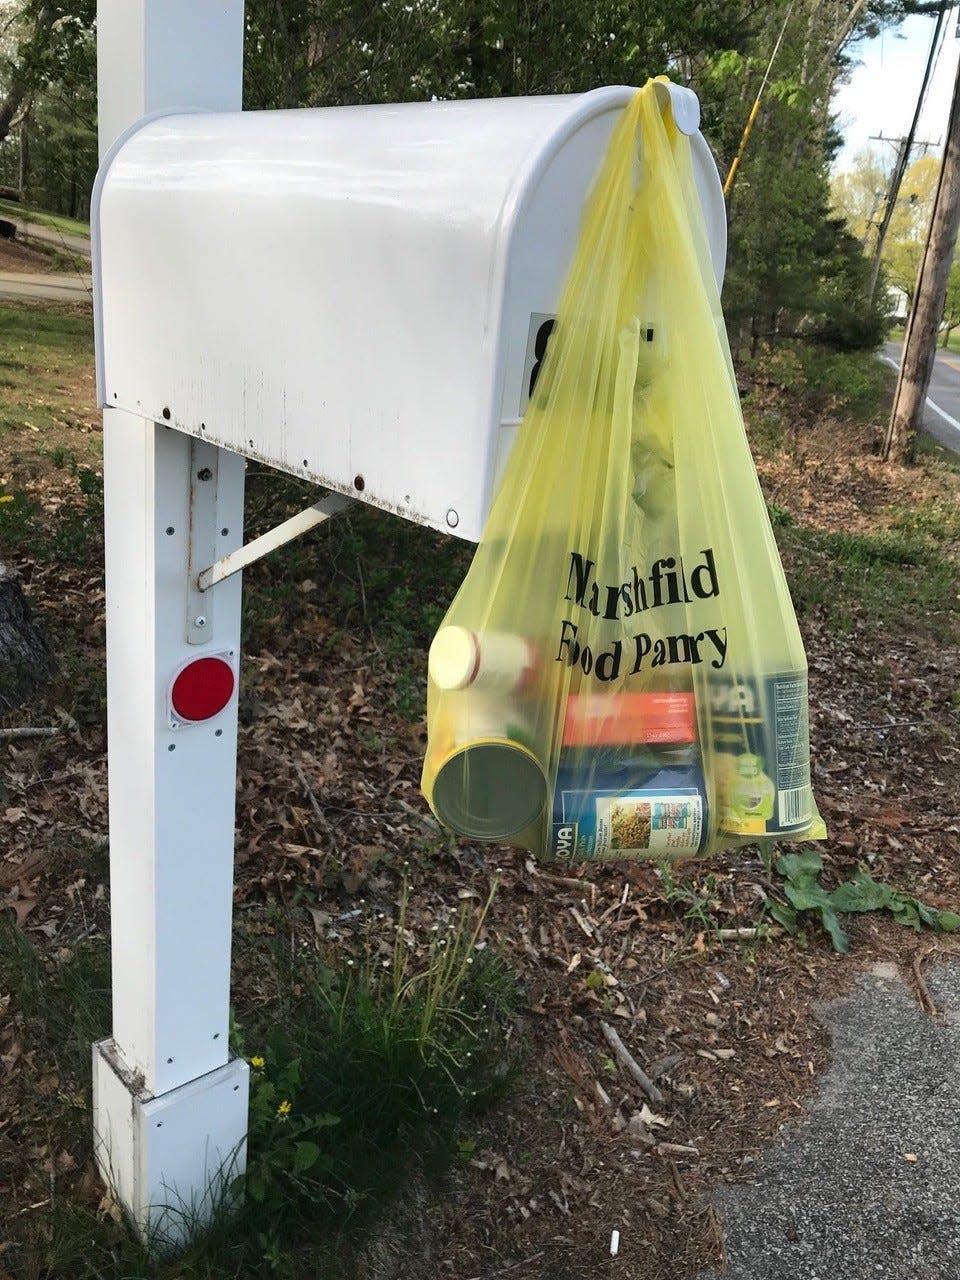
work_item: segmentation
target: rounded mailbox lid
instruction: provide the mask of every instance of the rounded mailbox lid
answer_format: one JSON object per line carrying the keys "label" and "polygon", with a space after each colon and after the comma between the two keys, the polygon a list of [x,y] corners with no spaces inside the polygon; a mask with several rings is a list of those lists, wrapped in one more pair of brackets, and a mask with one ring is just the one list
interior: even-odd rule
{"label": "rounded mailbox lid", "polygon": [[546,802],[547,792],[546,780],[540,764],[528,750],[519,744],[502,740],[472,743],[456,751],[438,770],[433,787],[431,801],[435,812],[442,823],[457,832],[474,839],[491,841],[504,840],[520,832],[541,816]]}
{"label": "rounded mailbox lid", "polygon": [[[349,495],[368,502],[469,541],[479,540],[507,449],[500,422],[522,418],[531,375],[527,357],[541,343],[576,247],[582,209],[620,115],[637,90],[611,85],[586,94],[273,111],[178,114],[146,121],[112,151],[99,172],[92,200],[99,403],[139,415]],[[699,131],[688,135],[716,276],[722,275],[726,219],[719,176]],[[696,125],[696,100],[689,91],[664,84],[659,93],[683,133]],[[248,270],[250,246],[262,240],[264,226],[272,228],[270,271]]]}

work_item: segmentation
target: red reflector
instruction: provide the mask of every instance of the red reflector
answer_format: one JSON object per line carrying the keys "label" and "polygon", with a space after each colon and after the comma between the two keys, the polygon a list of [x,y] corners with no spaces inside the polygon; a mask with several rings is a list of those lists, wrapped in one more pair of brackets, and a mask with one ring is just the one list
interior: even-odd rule
{"label": "red reflector", "polygon": [[203,657],[189,664],[177,675],[172,688],[172,702],[175,713],[184,720],[197,722],[211,718],[223,710],[232,697],[235,681],[233,670],[227,662],[215,657]]}

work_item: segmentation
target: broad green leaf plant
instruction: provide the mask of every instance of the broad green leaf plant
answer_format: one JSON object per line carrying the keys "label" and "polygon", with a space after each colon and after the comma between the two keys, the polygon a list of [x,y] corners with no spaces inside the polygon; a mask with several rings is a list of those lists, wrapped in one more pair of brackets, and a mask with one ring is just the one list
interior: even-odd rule
{"label": "broad green leaf plant", "polygon": [[960,914],[928,906],[916,898],[877,881],[862,867],[830,893],[819,882],[824,863],[819,854],[813,850],[782,855],[776,862],[776,870],[785,881],[783,889],[788,902],[769,902],[768,909],[771,916],[792,934],[797,933],[799,914],[809,911],[816,913],[830,936],[835,950],[845,954],[849,949],[849,940],[840,922],[840,914],[888,910],[897,922],[918,931],[925,926],[944,933],[960,929]]}

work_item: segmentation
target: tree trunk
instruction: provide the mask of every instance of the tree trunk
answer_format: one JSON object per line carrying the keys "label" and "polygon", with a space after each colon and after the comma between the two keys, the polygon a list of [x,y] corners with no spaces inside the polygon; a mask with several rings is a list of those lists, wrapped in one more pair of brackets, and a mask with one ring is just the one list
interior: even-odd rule
{"label": "tree trunk", "polygon": [[890,419],[881,458],[904,462],[912,461],[915,435],[921,424],[922,413],[935,358],[938,327],[943,316],[950,269],[960,221],[960,71],[959,67],[951,107],[945,149],[924,253],[920,264],[915,295],[907,322],[902,360]]}
{"label": "tree trunk", "polygon": [[45,635],[33,619],[19,580],[0,560],[0,714],[21,705],[37,694],[56,669],[56,662]]}
{"label": "tree trunk", "polygon": [[12,71],[5,95],[0,101],[0,143],[8,136],[12,124],[21,106],[32,90],[33,86],[29,67],[25,58],[25,46],[33,42],[38,44],[47,38],[57,16],[57,7],[50,2],[42,6],[37,16],[34,28],[24,45],[19,48],[15,58]]}

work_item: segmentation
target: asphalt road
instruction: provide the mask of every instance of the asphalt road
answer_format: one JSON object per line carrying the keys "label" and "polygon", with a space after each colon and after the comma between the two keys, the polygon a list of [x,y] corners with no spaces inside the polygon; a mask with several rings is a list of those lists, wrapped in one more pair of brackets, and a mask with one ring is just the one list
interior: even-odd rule
{"label": "asphalt road", "polygon": [[[938,350],[928,392],[924,417],[924,426],[930,435],[946,447],[960,454],[960,355],[950,352],[942,352]],[[902,344],[889,342],[884,344],[881,357],[894,367],[899,368]]]}
{"label": "asphalt road", "polygon": [[92,285],[90,277],[77,274],[51,274],[9,273],[1,272],[0,277],[0,300],[28,299],[49,301],[90,302],[92,297]]}
{"label": "asphalt road", "polygon": [[714,1199],[726,1232],[727,1270],[700,1274],[700,1280],[956,1280],[960,1275],[960,1037],[960,965],[954,962],[931,970],[927,985],[939,1015],[933,1018],[921,1009],[892,964],[878,964],[847,996],[823,1008],[820,1017],[832,1034],[832,1060],[805,1114],[795,1127],[785,1127],[750,1179],[718,1189]]}
{"label": "asphalt road", "polygon": [[[0,300],[16,300],[23,299],[76,302],[89,302],[92,298],[92,287],[88,265],[84,271],[53,273],[0,272]],[[18,239],[31,239],[44,242],[64,251],[89,260],[91,255],[91,240],[19,219],[13,219],[18,227]]]}

